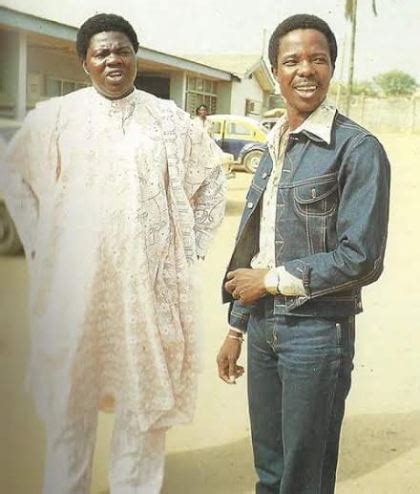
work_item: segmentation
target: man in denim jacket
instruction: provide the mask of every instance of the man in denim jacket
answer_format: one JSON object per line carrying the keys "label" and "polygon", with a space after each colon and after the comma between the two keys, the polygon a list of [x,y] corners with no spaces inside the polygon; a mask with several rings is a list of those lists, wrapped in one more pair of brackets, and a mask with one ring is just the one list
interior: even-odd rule
{"label": "man in denim jacket", "polygon": [[340,430],[344,412],[345,399],[349,391],[354,350],[354,316],[362,310],[361,287],[377,280],[382,271],[387,232],[390,174],[388,158],[380,142],[366,130],[339,113],[325,101],[337,54],[336,40],[328,25],[316,16],[296,15],[285,20],[275,30],[270,41],[269,55],[273,71],[287,105],[287,116],[272,129],[266,151],[250,187],[234,250],[224,282],[223,302],[230,302],[228,334],[218,355],[219,376],[227,382],[232,382],[243,373],[243,368],[237,365],[244,333],[248,333],[248,390],[254,457],[258,478],[256,489],[257,494],[330,494],[334,492]]}

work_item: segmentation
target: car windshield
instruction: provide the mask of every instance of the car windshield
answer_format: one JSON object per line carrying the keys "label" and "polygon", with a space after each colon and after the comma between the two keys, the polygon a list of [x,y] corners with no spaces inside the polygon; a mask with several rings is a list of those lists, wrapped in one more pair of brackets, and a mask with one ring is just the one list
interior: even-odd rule
{"label": "car windshield", "polygon": [[[211,115],[207,118],[212,122],[212,129],[214,134],[218,134],[221,132],[222,122],[223,120],[231,123],[231,129],[234,128],[234,133],[243,133],[238,130],[239,127],[243,128],[241,117],[239,117],[239,120],[232,119],[226,119],[226,117],[222,117],[222,119],[217,118],[215,115]],[[253,124],[257,126],[260,131],[265,134],[268,134],[269,130],[259,121],[248,117],[250,119],[247,121],[252,120]],[[247,130],[244,134],[251,132]]]}

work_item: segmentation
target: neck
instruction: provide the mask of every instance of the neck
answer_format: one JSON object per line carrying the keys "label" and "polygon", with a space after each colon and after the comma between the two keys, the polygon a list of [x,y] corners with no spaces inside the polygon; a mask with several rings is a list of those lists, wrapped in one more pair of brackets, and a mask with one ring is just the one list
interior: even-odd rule
{"label": "neck", "polygon": [[134,86],[133,86],[123,93],[119,94],[108,94],[101,91],[96,87],[95,88],[99,94],[107,99],[112,100],[116,100],[125,98],[127,96],[133,92],[135,88]]}
{"label": "neck", "polygon": [[292,131],[299,127],[309,116],[312,112],[304,113],[298,113],[292,109],[287,108],[287,112],[288,126],[290,131]]}

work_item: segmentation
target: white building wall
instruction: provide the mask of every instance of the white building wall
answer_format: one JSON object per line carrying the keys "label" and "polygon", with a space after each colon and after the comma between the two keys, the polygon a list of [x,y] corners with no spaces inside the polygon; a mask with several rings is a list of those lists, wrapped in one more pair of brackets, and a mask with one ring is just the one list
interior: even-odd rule
{"label": "white building wall", "polygon": [[82,65],[78,58],[75,54],[70,54],[63,50],[51,49],[33,46],[29,46],[28,51],[28,73],[40,73],[46,76],[54,77],[87,83],[89,80],[82,68]]}
{"label": "white building wall", "polygon": [[186,91],[187,87],[186,80],[186,72],[181,72],[177,73],[173,72],[170,77],[170,97],[181,109],[185,110],[186,102]]}
{"label": "white building wall", "polygon": [[221,114],[228,114],[231,112],[232,94],[232,82],[217,82],[217,104],[216,113]]}
{"label": "white building wall", "polygon": [[[246,114],[246,100],[249,99],[258,102],[263,106],[264,96],[263,91],[256,80],[257,79],[253,78],[243,79],[240,81],[232,81],[232,88],[231,107],[230,112],[231,114],[244,115]],[[256,114],[255,118],[259,118]]]}

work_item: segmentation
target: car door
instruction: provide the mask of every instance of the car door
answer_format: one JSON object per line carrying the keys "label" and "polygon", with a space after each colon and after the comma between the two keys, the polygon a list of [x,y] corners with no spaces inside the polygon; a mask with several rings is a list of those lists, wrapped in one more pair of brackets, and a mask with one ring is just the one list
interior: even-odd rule
{"label": "car door", "polygon": [[243,146],[250,142],[253,142],[253,130],[250,125],[246,122],[238,120],[230,120],[225,122],[225,132],[223,142],[224,150],[234,155],[236,161]]}
{"label": "car door", "polygon": [[223,143],[223,137],[225,125],[225,120],[221,119],[217,119],[211,118],[211,126],[212,136],[213,138],[222,150],[225,151]]}

